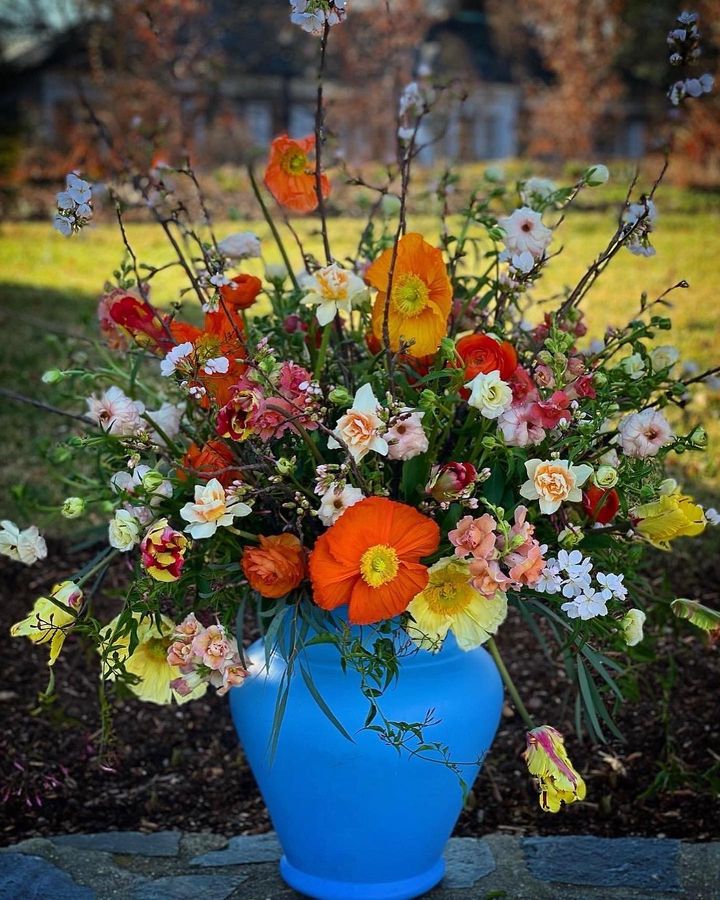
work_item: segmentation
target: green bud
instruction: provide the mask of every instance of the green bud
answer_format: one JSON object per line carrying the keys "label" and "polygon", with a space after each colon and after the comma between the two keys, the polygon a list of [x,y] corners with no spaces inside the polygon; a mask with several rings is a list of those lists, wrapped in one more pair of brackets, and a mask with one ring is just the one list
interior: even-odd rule
{"label": "green bud", "polygon": [[606,375],[600,371],[593,371],[593,382],[596,387],[601,388],[606,385],[608,380]]}
{"label": "green bud", "polygon": [[583,180],[585,184],[591,187],[599,186],[606,183],[609,178],[609,170],[604,164],[597,164],[587,169],[583,175]]}
{"label": "green bud", "polygon": [[558,540],[562,548],[567,549],[571,549],[577,546],[584,539],[584,534],[581,530],[570,527],[567,527],[562,530],[558,536]]}
{"label": "green bud", "polygon": [[386,194],[382,197],[381,206],[382,215],[386,218],[390,218],[399,214],[401,206],[401,199],[394,194]]}
{"label": "green bud", "polygon": [[112,515],[115,510],[114,504],[110,500],[102,501],[101,507],[102,513]]}
{"label": "green bud", "polygon": [[546,365],[550,365],[553,360],[553,356],[548,350],[542,350],[538,353],[537,357],[540,362]]}
{"label": "green bud", "polygon": [[283,475],[291,475],[294,471],[296,462],[295,458],[289,459],[281,456],[276,463],[276,468],[279,473]]}
{"label": "green bud", "polygon": [[601,465],[595,472],[592,479],[596,486],[606,490],[615,487],[618,481],[618,472],[614,467],[607,465]]}
{"label": "green bud", "polygon": [[430,389],[424,389],[421,393],[419,399],[419,408],[426,411],[433,409],[438,405],[438,399],[436,393]]}
{"label": "green bud", "polygon": [[65,375],[60,369],[50,369],[43,373],[41,380],[46,384],[55,384],[64,379]]}
{"label": "green bud", "polygon": [[439,351],[440,358],[444,360],[451,360],[455,358],[456,354],[455,343],[454,339],[445,336],[441,341]]}
{"label": "green bud", "polygon": [[484,449],[491,450],[495,448],[498,444],[497,440],[492,436],[485,436],[481,442]]}
{"label": "green bud", "polygon": [[332,404],[341,407],[348,407],[352,402],[352,396],[346,388],[342,386],[338,386],[329,391],[328,398]]}
{"label": "green bud", "polygon": [[162,474],[155,470],[150,470],[142,477],[142,485],[145,491],[152,493],[159,488],[162,483],[166,480]]}
{"label": "green bud", "polygon": [[555,366],[564,368],[567,364],[567,358],[564,354],[560,353],[555,353],[553,356],[553,362]]}
{"label": "green bud", "polygon": [[53,449],[50,455],[53,463],[59,465],[68,462],[72,457],[72,451],[67,447],[62,445]]}
{"label": "green bud", "polygon": [[498,166],[490,166],[485,169],[484,176],[485,180],[491,183],[499,183],[503,181],[505,176],[504,170]]}
{"label": "green bud", "polygon": [[62,516],[68,519],[75,519],[82,515],[85,509],[85,500],[79,497],[68,497],[65,500],[61,508],[61,512]]}
{"label": "green bud", "polygon": [[688,439],[692,447],[699,449],[706,449],[708,442],[708,436],[703,426],[697,425],[690,434]]}
{"label": "green bud", "polygon": [[488,229],[488,235],[492,241],[504,241],[506,235],[504,229],[497,227],[492,227]]}

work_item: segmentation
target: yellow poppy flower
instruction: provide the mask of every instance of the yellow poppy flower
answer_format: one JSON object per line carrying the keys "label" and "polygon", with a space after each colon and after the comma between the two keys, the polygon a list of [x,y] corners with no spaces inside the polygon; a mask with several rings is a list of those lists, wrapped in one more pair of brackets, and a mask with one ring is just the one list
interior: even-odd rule
{"label": "yellow poppy flower", "polygon": [[507,609],[507,599],[505,594],[499,590],[492,599],[486,597],[470,584],[470,575],[468,562],[451,557],[440,560],[428,569],[429,578],[427,586],[409,603],[408,610],[415,621],[406,627],[413,641],[422,648],[434,652],[439,650],[449,630],[453,633],[461,650],[471,650],[486,642],[496,632],[506,617]]}
{"label": "yellow poppy flower", "polygon": [[[73,581],[65,581],[54,586],[51,593],[51,598],[41,597],[37,599],[30,614],[24,619],[12,626],[10,633],[13,637],[23,636],[38,644],[50,643],[49,665],[53,666],[60,653],[66,637],[76,619],[83,595],[81,589]],[[56,604],[53,599],[68,608],[64,609]]]}
{"label": "yellow poppy flower", "polygon": [[[168,704],[175,700],[179,705],[202,696],[207,688],[207,684],[203,682],[187,695],[182,696],[171,689],[171,681],[181,676],[181,668],[169,664],[167,660],[168,650],[176,627],[167,616],[162,616],[159,628],[153,619],[136,617],[138,645],[129,653],[130,633],[116,634],[119,619],[119,615],[103,629],[100,653],[107,653],[110,661],[121,662],[127,672],[137,676],[140,680],[136,683],[128,685],[129,689],[141,700],[162,705]],[[110,669],[108,661],[103,659],[103,677],[108,680],[115,680],[115,673]]]}

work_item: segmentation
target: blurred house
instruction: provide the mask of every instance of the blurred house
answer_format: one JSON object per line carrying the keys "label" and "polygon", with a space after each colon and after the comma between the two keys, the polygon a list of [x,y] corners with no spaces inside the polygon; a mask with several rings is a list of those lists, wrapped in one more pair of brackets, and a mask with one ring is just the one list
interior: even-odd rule
{"label": "blurred house", "polygon": [[[282,131],[299,137],[312,131],[314,123],[316,44],[289,22],[284,1],[259,10],[250,0],[208,0],[211,10],[198,56],[184,68],[177,64],[172,86],[179,102],[168,123],[163,121],[160,87],[149,74],[142,89],[119,68],[118,56],[106,59],[87,25],[80,24],[19,49],[5,65],[4,87],[0,88],[0,113],[4,134],[22,133],[25,145],[43,145],[47,152],[25,155],[24,177],[53,177],[93,152],[79,125],[87,121],[87,110],[78,99],[80,93],[91,107],[109,115],[124,116],[125,130],[147,123],[182,133],[182,139],[212,164],[240,162],[252,146],[265,149],[273,136]],[[440,158],[463,161],[499,159],[522,153],[519,125],[525,100],[524,79],[528,73],[518,72],[512,52],[503,52],[496,43],[492,26],[480,0],[413,0],[424,16],[415,18],[424,29],[411,42],[405,76],[456,85],[455,101],[442,104],[443,114],[429,115],[418,138],[424,146],[420,161],[427,165]],[[395,106],[399,84],[353,72],[342,55],[329,58],[327,96],[332,108],[331,121],[340,151],[353,158],[386,159],[393,155]],[[609,136],[602,136],[603,148],[619,155],[638,156],[643,152],[643,110],[619,110]],[[132,47],[132,29],[123,36],[125,55],[142,62],[143,52]],[[384,7],[384,0],[352,0],[357,13]],[[383,101],[377,103],[371,127],[366,108],[374,93],[383,90]],[[387,69],[382,47],[364,50],[377,56],[381,67]],[[342,27],[352,41],[352,15]],[[355,121],[343,111],[356,110]],[[543,78],[541,70],[529,74]],[[197,44],[197,27],[191,34]],[[149,103],[155,93],[158,104]]]}

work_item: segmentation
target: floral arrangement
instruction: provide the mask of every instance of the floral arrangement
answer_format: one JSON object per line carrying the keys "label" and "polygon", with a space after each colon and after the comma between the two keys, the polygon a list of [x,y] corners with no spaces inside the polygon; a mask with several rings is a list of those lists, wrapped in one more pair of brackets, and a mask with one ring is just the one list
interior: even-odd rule
{"label": "floral arrangement", "polygon": [[[94,369],[51,370],[42,380],[63,387],[84,430],[66,442],[69,456],[88,455],[93,467],[61,509],[67,519],[107,517],[101,549],[85,568],[41,598],[11,633],[48,646],[52,667],[70,633],[82,635],[98,647],[102,681],[121,683],[143,701],[177,703],[242,686],[248,671],[243,649],[244,622],[253,609],[269,648],[285,628],[294,648],[318,632],[338,647],[338,664],[358,669],[369,706],[367,725],[396,747],[434,749],[441,763],[456,765],[431,738],[432,723],[390,723],[382,714],[382,691],[398,674],[403,653],[436,653],[451,632],[462,650],[488,647],[528,728],[526,760],[546,811],[584,797],[585,784],[570,762],[560,732],[531,720],[493,640],[511,610],[536,634],[557,640],[577,691],[577,722],[597,738],[615,729],[606,696],[618,696],[619,653],[641,642],[646,612],[637,599],[636,572],[646,544],[669,551],[676,537],[697,535],[720,518],[694,501],[664,470],[670,455],[706,448],[704,429],[676,432],[669,411],[718,369],[682,379],[676,348],[657,340],[672,324],[647,297],[631,321],[588,343],[581,303],[617,252],[651,255],[659,177],[646,195],[629,193],[608,246],[552,309],[537,316],[543,274],[553,257],[566,211],[578,194],[607,182],[607,167],[593,165],[570,187],[533,177],[511,187],[490,171],[456,216],[447,215],[452,173],[439,184],[440,242],[410,229],[407,217],[420,126],[443,90],[413,82],[399,99],[397,163],[381,186],[354,257],[337,259],[324,205],[333,188],[321,156],[326,142],[321,71],[330,30],[346,16],[345,2],[292,0],[292,18],[322,42],[316,133],[298,141],[283,135],[272,142],[262,188],[250,168],[250,182],[286,266],[266,266],[264,280],[242,271],[245,260],[262,257],[261,241],[249,231],[218,238],[190,165],[158,168],[132,179],[139,200],[162,229],[187,279],[187,300],[164,312],[149,300],[155,269],[139,262],[122,225],[127,205],[112,193],[128,254],[98,304],[102,362]],[[324,256],[319,260],[303,246],[299,273],[271,213],[272,200],[287,214],[317,213]],[[92,215],[92,187],[73,173],[58,200],[56,226],[66,237],[89,225]],[[113,621],[98,620],[91,601],[108,568],[122,559],[128,574],[126,595]],[[2,522],[0,552],[29,566],[47,555],[39,530]],[[692,64],[697,46],[696,18],[684,13],[670,37],[674,64]],[[678,598],[673,610],[708,630],[718,628],[718,613]],[[204,221],[197,227],[175,193],[181,181],[198,191]],[[672,86],[672,103],[686,102],[709,89],[708,75]]]}

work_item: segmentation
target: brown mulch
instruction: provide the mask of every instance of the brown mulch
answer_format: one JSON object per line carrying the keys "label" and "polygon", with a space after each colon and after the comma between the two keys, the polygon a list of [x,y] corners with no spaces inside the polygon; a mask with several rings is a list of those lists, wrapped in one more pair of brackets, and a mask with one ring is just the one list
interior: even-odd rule
{"label": "brown mulch", "polygon": [[[205,831],[227,834],[260,833],[271,827],[263,802],[240,752],[225,700],[214,695],[182,707],[158,707],[131,700],[113,702],[115,744],[110,759],[100,759],[98,743],[97,658],[71,637],[56,666],[57,701],[38,713],[37,695],[47,687],[46,650],[8,636],[9,625],[26,614],[34,598],[50,586],[39,567],[28,569],[0,559],[0,657],[3,661],[0,701],[0,844],[9,844],[30,836],[123,829]],[[455,833],[478,836],[495,830],[530,834],[585,833],[609,836],[658,835],[700,840],[720,838],[720,719],[716,700],[720,694],[720,646],[710,647],[701,635],[667,625],[657,643],[657,659],[636,673],[643,692],[619,712],[618,724],[626,740],[596,747],[572,737],[571,712],[565,708],[566,686],[561,672],[546,661],[531,635],[515,620],[508,620],[501,633],[501,650],[534,714],[567,732],[571,759],[586,776],[588,799],[553,816],[540,811],[520,755],[525,740],[521,721],[507,706],[498,736]],[[696,572],[698,583],[718,585],[717,558],[711,554],[705,570]],[[676,578],[686,577],[682,559],[674,569]],[[62,547],[50,547],[53,559],[63,558]]]}

